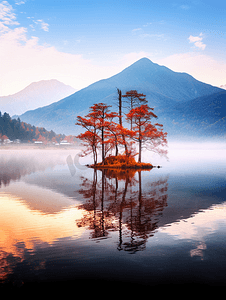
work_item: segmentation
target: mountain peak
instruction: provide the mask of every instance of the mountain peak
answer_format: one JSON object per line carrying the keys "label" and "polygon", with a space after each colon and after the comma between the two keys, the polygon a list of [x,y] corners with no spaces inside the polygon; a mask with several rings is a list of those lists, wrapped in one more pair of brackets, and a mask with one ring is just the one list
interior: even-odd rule
{"label": "mountain peak", "polygon": [[40,127],[44,127],[48,130],[53,130],[56,132],[63,132],[67,134],[71,134],[77,130],[75,125],[76,115],[83,115],[87,112],[89,107],[95,103],[101,103],[112,104],[112,100],[117,98],[117,92],[116,87],[120,89],[124,93],[129,90],[134,89],[144,94],[149,102],[150,107],[155,107],[156,111],[159,112],[158,116],[161,117],[161,113],[171,107],[177,102],[185,102],[196,98],[213,94],[222,90],[198,81],[191,76],[185,73],[177,73],[164,66],[161,66],[144,57],[117,74],[109,78],[101,80],[81,90],[76,92],[68,97],[52,104],[26,113],[20,116],[21,120],[35,125]]}
{"label": "mountain peak", "polygon": [[74,93],[75,89],[55,79],[49,80],[42,80],[37,82],[33,82],[22,90],[12,95],[6,96],[0,96],[0,102],[1,112],[5,111],[12,115],[16,114],[18,115],[26,111],[37,108],[41,106],[47,105],[60,100]]}
{"label": "mountain peak", "polygon": [[140,68],[147,67],[151,68],[149,67],[155,65],[158,65],[154,63],[149,59],[145,57],[144,57],[140,59],[131,65],[130,65],[129,69],[131,67],[138,67]]}

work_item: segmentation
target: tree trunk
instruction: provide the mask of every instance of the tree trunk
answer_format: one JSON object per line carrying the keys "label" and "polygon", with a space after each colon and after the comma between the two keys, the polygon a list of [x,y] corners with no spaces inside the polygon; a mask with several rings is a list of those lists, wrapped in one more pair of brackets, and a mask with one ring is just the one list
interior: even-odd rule
{"label": "tree trunk", "polygon": [[118,156],[118,145],[116,141],[115,146],[115,156]]}
{"label": "tree trunk", "polygon": [[141,139],[139,139],[139,154],[138,161],[140,164],[141,160],[141,150],[142,149],[141,145],[142,147],[141,143]]}
{"label": "tree trunk", "polygon": [[[119,107],[119,124],[122,128],[122,95],[121,90],[117,89],[118,93]],[[126,156],[128,156],[127,144],[126,143],[125,136],[123,133],[122,136],[124,144]],[[116,150],[117,152],[118,154],[118,149]],[[117,153],[116,157],[118,155]]]}
{"label": "tree trunk", "polygon": [[119,105],[119,123],[121,127],[122,125],[122,95],[121,90],[118,89],[118,93]]}
{"label": "tree trunk", "polygon": [[105,158],[104,147],[104,129],[102,126],[102,162],[104,163]]}

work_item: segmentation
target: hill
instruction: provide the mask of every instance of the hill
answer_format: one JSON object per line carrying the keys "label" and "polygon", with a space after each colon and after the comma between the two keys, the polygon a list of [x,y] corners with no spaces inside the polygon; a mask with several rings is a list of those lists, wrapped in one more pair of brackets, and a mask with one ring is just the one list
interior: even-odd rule
{"label": "hill", "polygon": [[70,86],[58,81],[58,80],[53,79],[51,80],[44,80],[37,82],[32,83],[28,86],[19,92],[12,95],[0,97],[0,109],[2,112],[6,112],[12,115],[17,114],[15,115],[20,115],[28,110],[35,109],[42,106],[51,104],[52,103],[70,95],[75,92],[75,89]]}
{"label": "hill", "polygon": [[195,98],[213,94],[222,91],[222,89],[200,82],[188,74],[175,72],[163,66],[154,63],[147,58],[143,58],[133,64],[119,73],[107,79],[101,80],[53,104],[27,112],[20,116],[23,121],[39,126],[43,126],[48,129],[69,134],[77,134],[79,129],[74,126],[77,115],[82,115],[88,111],[88,109],[92,104],[102,102],[113,105],[117,96],[117,88],[121,89],[124,94],[127,90],[135,89],[147,95],[150,107],[155,107],[155,111],[160,117],[166,108],[172,107],[178,103],[184,103]]}

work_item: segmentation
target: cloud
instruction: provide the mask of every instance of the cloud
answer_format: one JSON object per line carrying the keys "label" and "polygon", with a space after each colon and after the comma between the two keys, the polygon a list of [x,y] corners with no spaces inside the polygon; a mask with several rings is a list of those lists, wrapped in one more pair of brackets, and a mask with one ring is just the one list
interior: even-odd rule
{"label": "cloud", "polygon": [[144,25],[142,26],[145,27],[146,27],[152,24],[152,22],[149,22]]}
{"label": "cloud", "polygon": [[13,7],[6,1],[2,1],[0,4],[0,33],[8,31],[8,26],[11,25],[19,25],[19,24],[16,20],[16,16],[14,12],[13,14]]}
{"label": "cloud", "polygon": [[164,34],[141,34],[140,37],[143,38],[151,38],[155,37],[159,39],[162,38],[164,38]]}
{"label": "cloud", "polygon": [[33,82],[43,80],[56,79],[77,89],[81,89],[98,80],[112,76],[120,71],[121,71],[121,65],[102,66],[96,65],[90,60],[86,59],[80,54],[71,54],[59,51],[54,47],[47,45],[41,45],[38,37],[34,36],[28,39],[27,32],[27,28],[19,27],[11,29],[7,26],[7,31],[0,33],[0,59],[1,63],[0,74],[0,96],[7,95],[15,93],[24,88]]}
{"label": "cloud", "polygon": [[[41,19],[37,20],[32,20],[34,24],[39,25],[40,25],[41,29],[47,32],[49,31],[49,24],[45,22]],[[32,24],[30,25],[29,26],[33,29],[31,30],[35,31],[35,28],[33,24]]]}
{"label": "cloud", "polygon": [[49,30],[49,24],[45,22],[42,20],[38,20],[39,24],[40,22],[41,27],[43,30],[48,32]]}
{"label": "cloud", "polygon": [[16,5],[20,5],[25,4],[25,1],[16,1],[15,3]]}
{"label": "cloud", "polygon": [[199,36],[194,36],[190,35],[188,39],[189,41],[189,43],[194,43],[194,45],[198,48],[202,50],[205,50],[206,46],[207,45],[202,42],[203,38],[203,34],[201,32]]}
{"label": "cloud", "polygon": [[132,32],[136,32],[142,30],[142,28],[135,28],[137,29],[133,29]]}

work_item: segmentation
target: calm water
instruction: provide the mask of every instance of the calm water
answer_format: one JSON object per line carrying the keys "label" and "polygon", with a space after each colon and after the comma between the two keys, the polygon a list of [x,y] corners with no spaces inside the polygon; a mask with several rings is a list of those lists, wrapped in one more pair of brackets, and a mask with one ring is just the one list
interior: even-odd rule
{"label": "calm water", "polygon": [[[161,164],[163,168],[154,168],[150,171],[119,173],[111,171],[96,171],[79,165],[75,150],[50,151],[50,150],[10,151],[0,150],[0,280],[3,286],[24,286],[34,283],[52,283],[73,282],[73,284],[84,282],[110,283],[150,285],[166,284],[199,283],[211,285],[226,285],[226,175],[226,144],[171,144],[169,154],[169,161],[147,153],[145,159],[157,164]],[[79,160],[81,164],[89,163],[89,158]]]}

